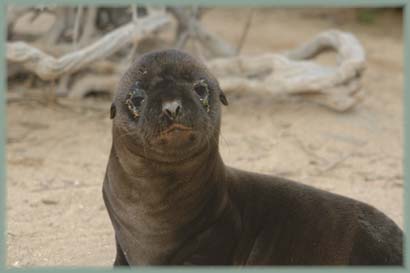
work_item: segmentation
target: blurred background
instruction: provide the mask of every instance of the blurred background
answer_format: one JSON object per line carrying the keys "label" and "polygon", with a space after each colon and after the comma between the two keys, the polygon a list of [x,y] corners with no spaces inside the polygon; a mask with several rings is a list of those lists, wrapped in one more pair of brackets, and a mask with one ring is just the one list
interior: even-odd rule
{"label": "blurred background", "polygon": [[[101,188],[111,143],[111,123],[108,110],[120,76],[134,59],[148,51],[172,47],[184,49],[210,65],[216,60],[231,60],[242,56],[257,57],[273,54],[285,54],[331,28],[352,33],[364,49],[367,67],[356,76],[360,81],[360,97],[343,109],[323,101],[324,94],[302,94],[272,93],[268,85],[266,90],[239,88],[226,91],[230,105],[223,108],[222,129],[220,144],[222,156],[226,164],[246,170],[281,176],[367,202],[382,211],[403,228],[403,168],[402,164],[403,124],[403,21],[401,9],[352,8],[340,9],[318,8],[283,8],[159,7],[135,6],[122,7],[96,6],[9,6],[7,12],[7,184],[7,265],[12,267],[47,266],[111,266],[115,253],[113,230],[102,200]],[[325,68],[332,67],[339,59],[331,50],[308,60]],[[263,76],[251,74],[245,77],[264,83]]]}

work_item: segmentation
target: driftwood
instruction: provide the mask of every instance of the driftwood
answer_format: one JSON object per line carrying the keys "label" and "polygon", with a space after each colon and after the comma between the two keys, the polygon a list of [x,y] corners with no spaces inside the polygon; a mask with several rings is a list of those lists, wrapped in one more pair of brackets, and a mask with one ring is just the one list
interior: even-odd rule
{"label": "driftwood", "polygon": [[83,31],[79,42],[79,46],[83,46],[89,42],[91,38],[91,37],[95,32],[95,27],[96,29],[95,23],[97,15],[97,8],[94,6],[89,6],[87,9],[87,13],[84,19],[85,19]]}
{"label": "driftwood", "polygon": [[212,33],[205,29],[198,19],[201,15],[201,11],[197,9],[187,9],[181,8],[171,7],[167,9],[176,19],[178,23],[176,47],[179,48],[183,48],[189,39],[193,39],[195,43],[200,43],[202,47],[209,51],[213,57],[219,57],[234,56],[236,52],[236,49],[227,43],[218,36],[216,34]]}
{"label": "driftwood", "polygon": [[42,37],[44,39],[43,43],[47,44],[49,46],[54,46],[56,45],[66,29],[69,27],[70,21],[70,9],[62,7],[57,7],[59,8],[55,8],[54,13],[56,17],[55,23],[52,26],[48,31],[47,34]]}
{"label": "driftwood", "polygon": [[[335,30],[331,30],[319,34],[309,42],[296,49],[283,54],[266,54],[258,56],[240,56],[211,60],[208,64],[209,68],[219,78],[222,89],[226,91],[233,90],[245,90],[255,92],[262,91],[277,94],[303,95],[308,99],[326,106],[338,111],[344,111],[355,105],[360,97],[360,80],[361,74],[365,67],[365,55],[362,47],[358,40],[351,34]],[[337,65],[333,67],[324,66],[311,61],[305,61],[319,54],[325,50],[332,50],[336,52],[339,60]]]}
{"label": "driftwood", "polygon": [[91,91],[100,92],[104,92],[108,93],[112,95],[117,85],[118,81],[118,75],[114,74],[107,74],[103,76],[99,75],[87,74],[87,77],[84,77],[76,81],[70,89],[69,97],[74,98],[81,98],[88,94]]}
{"label": "driftwood", "polygon": [[86,47],[76,51],[67,54],[59,58],[55,58],[34,47],[24,42],[8,42],[6,48],[7,52],[6,54],[8,62],[17,63],[21,63],[25,69],[35,72],[38,76],[44,80],[50,80],[58,78],[64,74],[72,73],[79,70],[100,59],[109,56],[133,41],[139,38],[146,36],[154,31],[170,22],[169,18],[164,14],[155,13],[154,15],[142,18],[138,21],[138,25],[131,22],[105,35],[101,39]]}
{"label": "driftwood", "polygon": [[13,29],[15,22],[16,24],[17,19],[26,13],[32,11],[32,9],[34,8],[22,6],[24,7],[19,7],[8,5],[10,6],[7,6],[6,20],[8,33],[11,33]]}
{"label": "driftwood", "polygon": [[[73,26],[73,40],[79,49],[56,58],[29,44],[22,42],[8,42],[6,55],[9,65],[19,65],[32,72],[44,80],[59,80],[58,93],[74,97],[83,97],[91,90],[112,92],[115,88],[117,74],[122,70],[123,62],[111,62],[106,58],[132,42],[133,48],[127,58],[135,53],[136,45],[150,34],[155,33],[171,21],[166,12],[170,12],[179,22],[176,40],[176,47],[183,47],[189,38],[195,40],[194,46],[199,54],[201,49],[206,49],[210,55],[220,57],[206,61],[207,66],[217,77],[223,90],[228,91],[245,90],[249,92],[266,92],[276,95],[295,95],[331,108],[338,111],[346,111],[356,104],[363,94],[360,84],[361,75],[365,67],[365,55],[362,46],[352,34],[334,30],[321,33],[308,42],[292,50],[279,54],[266,54],[255,56],[236,55],[238,51],[220,38],[206,30],[200,23],[197,9],[172,8],[157,10],[147,9],[148,15],[137,19],[137,9],[133,5],[133,21],[111,31],[90,45],[84,47],[95,32],[96,27],[94,23],[97,15],[97,8],[78,8],[76,20],[71,19]],[[322,65],[311,59],[326,50],[335,51],[339,61],[333,66]],[[10,17],[15,19],[28,10],[16,9]],[[78,20],[85,17],[81,35]],[[77,73],[69,88],[69,76]],[[249,29],[251,14],[245,28]],[[60,10],[56,8],[52,11],[57,14]],[[244,38],[241,37],[240,48]],[[10,18],[7,22],[12,23]]]}

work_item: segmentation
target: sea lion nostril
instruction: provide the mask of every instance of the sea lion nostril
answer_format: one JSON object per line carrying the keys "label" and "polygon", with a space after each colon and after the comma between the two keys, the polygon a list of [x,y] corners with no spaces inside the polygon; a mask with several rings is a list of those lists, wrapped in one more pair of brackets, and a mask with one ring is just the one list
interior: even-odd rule
{"label": "sea lion nostril", "polygon": [[171,119],[173,119],[177,117],[180,114],[182,106],[181,105],[180,101],[176,100],[172,101],[168,101],[163,103],[162,106],[162,112]]}

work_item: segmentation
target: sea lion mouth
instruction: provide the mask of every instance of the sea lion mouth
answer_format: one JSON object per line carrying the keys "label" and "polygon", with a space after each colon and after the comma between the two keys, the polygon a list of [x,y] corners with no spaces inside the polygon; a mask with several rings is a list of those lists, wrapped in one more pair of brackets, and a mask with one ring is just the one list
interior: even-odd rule
{"label": "sea lion mouth", "polygon": [[169,126],[160,132],[158,136],[152,139],[150,143],[159,145],[163,147],[168,147],[165,149],[171,149],[176,147],[180,148],[189,144],[193,144],[197,138],[196,134],[193,129],[194,128],[178,123],[174,123]]}
{"label": "sea lion mouth", "polygon": [[165,135],[175,131],[192,131],[192,128],[181,124],[174,123],[160,133],[164,135]]}

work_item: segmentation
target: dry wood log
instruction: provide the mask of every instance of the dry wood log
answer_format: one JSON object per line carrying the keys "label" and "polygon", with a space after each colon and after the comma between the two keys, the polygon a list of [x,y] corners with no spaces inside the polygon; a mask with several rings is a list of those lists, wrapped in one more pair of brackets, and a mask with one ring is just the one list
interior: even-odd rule
{"label": "dry wood log", "polygon": [[214,57],[219,57],[234,56],[237,50],[222,39],[217,35],[206,30],[204,26],[198,21],[199,16],[195,13],[191,15],[188,10],[180,7],[171,7],[167,9],[175,17],[178,22],[178,38],[176,43],[180,48],[184,46],[189,38],[199,41],[203,47],[209,51]]}
{"label": "dry wood log", "polygon": [[32,7],[22,6],[18,6],[8,5],[7,8],[6,18],[7,26],[8,31],[12,31],[14,25],[18,19],[20,17],[26,13],[30,12],[34,9]]}
{"label": "dry wood log", "polygon": [[[328,31],[321,33],[305,44],[282,54],[267,54],[256,56],[235,56],[235,50],[218,37],[210,33],[202,27],[196,16],[192,16],[183,9],[171,9],[176,18],[188,26],[179,42],[183,44],[185,40],[193,37],[215,55],[225,57],[208,61],[207,65],[218,78],[221,86],[225,91],[236,90],[243,90],[255,92],[261,91],[276,94],[298,95],[305,99],[324,105],[338,111],[345,111],[355,105],[362,96],[360,81],[362,73],[365,67],[365,56],[363,48],[357,39],[351,34],[335,30]],[[95,62],[112,54],[127,44],[136,42],[170,22],[169,18],[162,12],[149,13],[146,17],[138,19],[137,23],[131,22],[107,34],[93,44],[58,58],[53,57],[34,47],[22,42],[7,42],[7,59],[11,65],[21,65],[26,69],[35,73],[44,80],[52,80],[80,70]],[[72,87],[71,97],[82,97],[90,90],[113,90],[116,83],[114,73],[109,77],[110,73],[101,73],[94,71],[90,77],[82,77]],[[332,50],[338,55],[338,62],[332,67],[321,65],[311,59],[326,50]],[[87,41],[91,34],[87,34],[83,36]],[[87,25],[92,25],[93,18]],[[119,71],[116,64],[114,70]],[[96,11],[88,9],[92,13]]]}
{"label": "dry wood log", "polygon": [[114,93],[116,86],[118,82],[118,74],[87,74],[87,76],[80,79],[76,81],[70,89],[69,97],[74,98],[82,98],[86,96],[90,91],[101,92],[106,92],[112,94]]}
{"label": "dry wood log", "polygon": [[107,34],[97,41],[90,45],[82,49],[67,54],[59,58],[55,58],[34,47],[24,42],[8,42],[6,49],[7,51],[6,56],[8,61],[14,63],[21,63],[27,70],[35,72],[39,77],[45,80],[50,80],[55,79],[64,74],[75,72],[95,61],[105,57],[109,56],[134,40],[139,39],[157,30],[170,22],[170,19],[164,14],[156,13],[151,16],[150,15],[139,20],[137,25],[131,22]]}
{"label": "dry wood log", "polygon": [[87,13],[84,19],[85,19],[84,25],[83,28],[83,32],[80,39],[79,44],[80,47],[85,45],[91,40],[92,36],[96,32],[95,28],[96,28],[95,24],[97,16],[97,7],[93,6],[89,6],[88,8],[87,6]]}
{"label": "dry wood log", "polygon": [[[266,54],[258,56],[240,56],[215,59],[208,62],[209,69],[219,78],[221,87],[226,91],[235,90],[244,90],[256,92],[261,91],[277,94],[303,94],[307,99],[326,106],[338,111],[346,111],[356,104],[360,97],[360,78],[365,66],[365,54],[360,42],[351,34],[335,30],[331,30],[319,34],[309,42],[284,54]],[[305,60],[319,54],[325,50],[334,50],[338,57],[338,63],[333,67],[324,66],[314,62]]]}
{"label": "dry wood log", "polygon": [[69,17],[71,8],[67,7],[59,7],[54,10],[54,14],[56,19],[54,23],[48,31],[47,34],[42,37],[43,43],[44,43],[50,47],[56,45],[66,29],[69,27],[69,23],[70,19]]}

